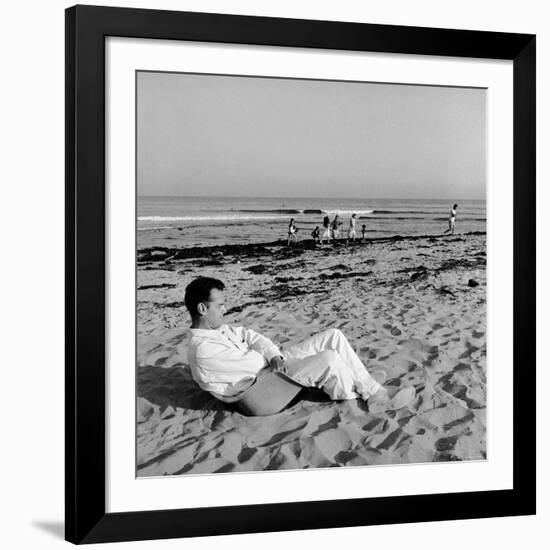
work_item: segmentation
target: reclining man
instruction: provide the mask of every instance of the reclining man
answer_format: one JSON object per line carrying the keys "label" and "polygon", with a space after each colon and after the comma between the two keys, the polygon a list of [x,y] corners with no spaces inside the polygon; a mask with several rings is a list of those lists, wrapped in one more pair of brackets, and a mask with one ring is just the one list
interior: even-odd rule
{"label": "reclining man", "polygon": [[222,401],[230,403],[239,400],[245,391],[251,387],[259,375],[275,370],[305,387],[320,387],[332,400],[362,399],[368,403],[369,411],[376,412],[404,407],[414,399],[415,391],[413,387],[405,388],[392,397],[369,373],[341,331],[337,329],[329,329],[300,343],[282,351],[269,339],[250,329],[222,324],[225,311],[223,282],[213,278],[199,277],[186,286],[185,303],[192,317],[191,336],[188,357],[193,378],[201,388]]}

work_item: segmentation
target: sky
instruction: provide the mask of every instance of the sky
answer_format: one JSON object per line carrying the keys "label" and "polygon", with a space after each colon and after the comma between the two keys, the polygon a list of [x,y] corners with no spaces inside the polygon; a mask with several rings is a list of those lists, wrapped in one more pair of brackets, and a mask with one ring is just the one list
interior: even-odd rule
{"label": "sky", "polygon": [[486,165],[486,91],[482,89],[251,77],[170,73],[139,72],[137,83],[137,195],[203,196],[386,198],[485,199]]}

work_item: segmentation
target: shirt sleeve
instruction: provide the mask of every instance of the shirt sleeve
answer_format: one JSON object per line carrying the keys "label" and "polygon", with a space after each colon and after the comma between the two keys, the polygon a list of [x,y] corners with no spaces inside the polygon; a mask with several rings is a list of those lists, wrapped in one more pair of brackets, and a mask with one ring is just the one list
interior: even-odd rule
{"label": "shirt sleeve", "polygon": [[269,361],[274,357],[282,356],[280,349],[270,340],[266,337],[258,333],[253,330],[242,327],[231,327],[236,332],[238,337],[244,342],[253,350],[259,353]]}

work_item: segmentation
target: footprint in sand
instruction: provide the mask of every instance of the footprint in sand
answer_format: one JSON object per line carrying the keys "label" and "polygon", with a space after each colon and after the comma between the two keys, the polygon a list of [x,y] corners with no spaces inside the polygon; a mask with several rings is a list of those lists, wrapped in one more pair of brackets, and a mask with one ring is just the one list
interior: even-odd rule
{"label": "footprint in sand", "polygon": [[359,355],[364,356],[370,359],[376,358],[377,355],[379,351],[375,348],[371,348],[368,346],[364,346],[366,347],[361,347],[359,350]]}
{"label": "footprint in sand", "polygon": [[257,449],[255,448],[251,448],[244,445],[238,455],[237,459],[240,465],[241,464],[247,462],[257,453]]}
{"label": "footprint in sand", "polygon": [[351,441],[345,430],[330,429],[320,433],[314,437],[314,441],[317,448],[327,459],[338,462],[335,458],[343,451],[349,451],[351,446]]}
{"label": "footprint in sand", "polygon": [[155,413],[155,409],[153,405],[148,401],[144,398],[138,396],[137,413],[137,423],[141,423],[145,422]]}
{"label": "footprint in sand", "polygon": [[380,450],[389,450],[397,443],[400,438],[404,433],[401,428],[397,428],[389,433],[381,433],[374,436],[368,439],[368,444],[373,447]]}
{"label": "footprint in sand", "polygon": [[461,359],[469,358],[473,353],[479,350],[479,347],[472,344],[467,340],[465,342],[466,349],[467,348],[459,357]]}
{"label": "footprint in sand", "polygon": [[389,426],[389,422],[387,419],[379,418],[377,417],[365,424],[362,429],[370,434],[386,432]]}
{"label": "footprint in sand", "polygon": [[417,362],[409,358],[398,355],[392,358],[392,362],[393,366],[401,370],[405,370],[409,371],[414,370],[419,366]]}
{"label": "footprint in sand", "polygon": [[334,457],[335,464],[344,465],[353,460],[358,458],[359,456],[357,452],[351,451],[339,451]]}
{"label": "footprint in sand", "polygon": [[456,444],[458,437],[456,436],[447,437],[441,438],[435,442],[435,447],[437,451],[442,452],[449,451],[453,450]]}
{"label": "footprint in sand", "polygon": [[479,409],[485,406],[485,394],[484,390],[472,377],[472,372],[469,366],[461,364],[450,373],[446,374],[439,379],[438,384],[443,391],[464,402],[469,409]]}

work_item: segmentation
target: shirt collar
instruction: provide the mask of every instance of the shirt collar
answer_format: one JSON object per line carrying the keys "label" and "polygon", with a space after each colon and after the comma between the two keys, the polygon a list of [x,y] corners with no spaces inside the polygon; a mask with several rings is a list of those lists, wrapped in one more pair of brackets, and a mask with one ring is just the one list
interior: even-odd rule
{"label": "shirt collar", "polygon": [[214,336],[218,335],[223,334],[223,330],[226,326],[227,325],[222,325],[217,329],[205,329],[193,328],[189,328],[190,333],[195,336],[201,336],[205,337],[208,336]]}

